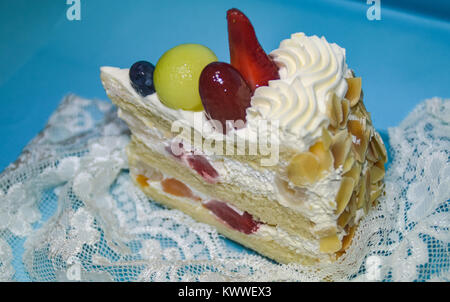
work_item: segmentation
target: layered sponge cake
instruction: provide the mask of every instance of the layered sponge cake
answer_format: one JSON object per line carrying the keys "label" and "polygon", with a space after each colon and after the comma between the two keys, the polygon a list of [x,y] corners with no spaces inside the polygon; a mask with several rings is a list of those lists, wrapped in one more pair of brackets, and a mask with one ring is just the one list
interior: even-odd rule
{"label": "layered sponge cake", "polygon": [[258,43],[253,28],[245,15],[236,8],[227,12],[231,64],[219,62],[213,52],[204,46],[193,44],[184,44],[171,49],[161,57],[155,67],[150,63],[141,61],[133,65],[130,70],[111,67],[101,67],[101,79],[108,96],[119,107],[118,114],[128,125],[132,134],[131,141],[127,149],[131,177],[138,187],[153,200],[169,207],[181,210],[195,219],[213,226],[223,235],[281,263],[299,262],[305,264],[333,261],[343,253],[349,245],[359,221],[372,207],[383,192],[384,165],[387,159],[385,147],[363,103],[362,82],[346,64],[345,50],[323,38],[297,33],[282,42],[278,48],[267,55]]}

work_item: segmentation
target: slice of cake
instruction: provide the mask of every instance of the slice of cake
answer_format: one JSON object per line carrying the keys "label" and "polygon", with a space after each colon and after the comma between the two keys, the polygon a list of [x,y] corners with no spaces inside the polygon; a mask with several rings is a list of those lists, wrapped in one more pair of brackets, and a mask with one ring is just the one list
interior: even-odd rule
{"label": "slice of cake", "polygon": [[281,42],[280,47],[267,55],[258,42],[252,25],[245,15],[237,9],[230,9],[227,14],[231,63],[218,62],[213,52],[204,46],[193,44],[180,45],[166,52],[159,60],[156,66],[144,61],[135,63],[130,70],[108,67],[101,67],[101,78],[108,96],[119,108],[118,114],[129,126],[132,136],[128,149],[130,175],[138,187],[153,200],[172,208],[179,209],[197,220],[213,226],[223,235],[281,263],[300,262],[306,264],[332,261],[342,254],[350,244],[359,221],[372,207],[383,192],[384,165],[386,161],[386,151],[380,136],[375,130],[362,99],[361,80],[347,67],[344,49],[321,38],[298,33]]}

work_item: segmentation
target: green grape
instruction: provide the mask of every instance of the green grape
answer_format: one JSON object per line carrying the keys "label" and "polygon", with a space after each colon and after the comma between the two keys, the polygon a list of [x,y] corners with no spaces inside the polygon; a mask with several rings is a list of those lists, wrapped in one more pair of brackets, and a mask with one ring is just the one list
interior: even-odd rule
{"label": "green grape", "polygon": [[218,60],[215,54],[208,48],[199,44],[181,44],[167,51],[158,61],[154,73],[154,83],[157,94],[162,103],[171,108],[176,109],[180,109],[194,111],[202,111],[203,107],[199,92],[199,81],[200,75],[205,66]]}

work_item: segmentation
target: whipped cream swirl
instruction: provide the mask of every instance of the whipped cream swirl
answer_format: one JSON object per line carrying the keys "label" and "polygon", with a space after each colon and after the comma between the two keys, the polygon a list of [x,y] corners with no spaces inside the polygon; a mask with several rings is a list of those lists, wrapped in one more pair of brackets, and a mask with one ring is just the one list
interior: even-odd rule
{"label": "whipped cream swirl", "polygon": [[272,52],[271,56],[279,67],[280,80],[269,81],[269,85],[257,88],[251,102],[252,106],[247,109],[247,119],[251,124],[253,120],[261,119],[278,120],[285,140],[295,142],[300,140],[306,147],[314,142],[321,134],[322,127],[327,126],[329,121],[326,112],[327,104],[334,92],[341,100],[345,95],[348,87],[345,78],[349,73],[345,60],[345,50],[334,43],[328,43],[324,37],[320,38],[316,36],[307,36],[303,33],[295,33],[288,39],[282,41],[279,48]]}

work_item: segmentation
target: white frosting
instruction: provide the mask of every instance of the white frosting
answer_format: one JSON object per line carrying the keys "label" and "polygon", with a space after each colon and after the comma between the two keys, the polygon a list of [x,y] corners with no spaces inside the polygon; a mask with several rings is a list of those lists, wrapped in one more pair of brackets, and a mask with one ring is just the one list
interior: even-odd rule
{"label": "white frosting", "polygon": [[309,37],[302,33],[295,33],[289,39],[282,41],[279,48],[273,51],[271,55],[279,68],[280,79],[271,81],[268,86],[264,86],[257,88],[251,102],[251,106],[247,111],[247,119],[250,125],[256,120],[261,119],[278,120],[282,131],[282,143],[294,146],[299,145],[304,149],[310,146],[320,137],[322,128],[328,126],[329,121],[326,112],[327,103],[334,92],[341,100],[345,95],[348,88],[345,78],[348,74],[348,69],[345,60],[345,50],[337,45],[328,43],[324,37],[311,36]]}

